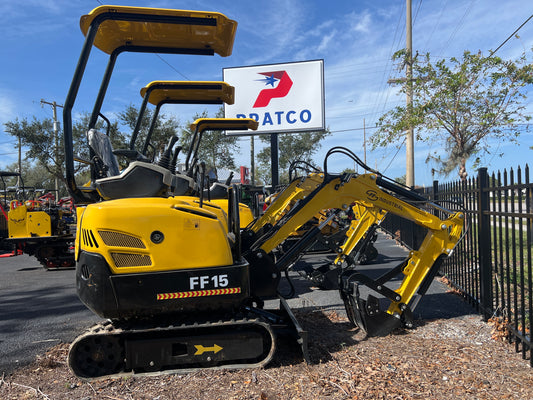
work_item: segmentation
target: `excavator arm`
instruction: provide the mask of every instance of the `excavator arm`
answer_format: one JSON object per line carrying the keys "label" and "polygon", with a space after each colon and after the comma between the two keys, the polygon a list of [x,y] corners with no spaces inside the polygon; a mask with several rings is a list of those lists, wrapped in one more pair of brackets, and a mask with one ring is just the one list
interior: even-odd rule
{"label": "excavator arm", "polygon": [[444,221],[432,214],[394,196],[380,187],[376,182],[378,176],[374,174],[355,175],[351,174],[345,174],[328,178],[304,199],[301,200],[279,220],[268,233],[254,244],[254,248],[260,248],[268,254],[289,236],[291,232],[295,231],[320,211],[327,208],[347,210],[352,202],[358,202],[367,208],[378,209],[393,213],[410,220],[433,231],[439,231],[445,229],[454,224],[454,219],[450,218]]}
{"label": "excavator arm", "polygon": [[[346,210],[355,202],[363,212],[353,225],[348,239],[339,250],[335,263],[342,264],[353,249],[378,222],[382,220],[386,213],[396,214],[426,228],[427,234],[420,248],[410,252],[408,258],[395,268],[378,279],[372,279],[358,272],[349,262],[340,275],[339,289],[346,306],[348,314],[353,323],[371,335],[379,335],[388,333],[394,328],[402,325],[409,326],[411,322],[410,316],[420,297],[424,294],[436,273],[443,259],[449,256],[462,234],[464,215],[460,213],[454,213],[429,202],[424,198],[416,193],[385,179],[378,174],[371,173],[362,175],[346,174],[334,176],[327,174],[322,183],[306,197],[301,199],[273,225],[269,231],[255,241],[250,249],[250,254],[260,252],[269,254],[293,232],[297,230],[321,210],[326,208]],[[309,232],[277,261],[276,265],[279,270],[286,270],[320,231],[320,226]],[[371,294],[366,301],[360,298],[358,286],[362,284],[390,301],[387,311],[382,311],[378,299]],[[447,218],[443,219],[417,206],[421,201],[448,214]],[[385,285],[399,274],[403,274],[403,279],[399,288],[393,289]]]}
{"label": "excavator arm", "polygon": [[[363,239],[370,240],[372,235],[372,231],[377,227],[386,216],[386,212],[380,208],[364,206],[360,203],[354,203],[352,209],[354,216],[349,228],[345,235],[347,240],[339,247],[337,256],[334,261],[334,265],[341,266],[343,262],[347,261],[354,250],[359,246],[358,250],[362,249]],[[351,262],[353,265],[354,263],[353,256]]]}
{"label": "excavator arm", "polygon": [[260,218],[258,218],[250,228],[250,231],[256,233],[267,226],[274,225],[289,208],[293,204],[297,201],[303,198],[319,186],[323,181],[324,174],[318,173],[314,173],[307,176],[295,178],[286,188],[277,195],[275,199]]}
{"label": "excavator arm", "polygon": [[[294,178],[282,191],[274,195],[274,199],[263,215],[252,224],[247,231],[243,232],[243,241],[255,241],[257,237],[266,233],[300,200],[308,196],[323,183],[325,173],[313,172],[306,176]],[[354,217],[344,235],[344,243],[336,251],[340,253],[334,264],[339,264],[349,258],[352,251],[356,250],[356,253],[361,254],[370,242],[373,235],[367,233],[372,226],[377,227],[386,214],[380,209],[366,205],[355,200],[351,206],[352,212]],[[332,212],[324,209],[318,212],[315,216],[320,224]],[[332,249],[339,245],[341,237],[337,236],[334,241],[322,239]],[[335,223],[327,221],[329,225]],[[354,258],[350,262],[355,263]],[[363,237],[367,240],[362,241]]]}

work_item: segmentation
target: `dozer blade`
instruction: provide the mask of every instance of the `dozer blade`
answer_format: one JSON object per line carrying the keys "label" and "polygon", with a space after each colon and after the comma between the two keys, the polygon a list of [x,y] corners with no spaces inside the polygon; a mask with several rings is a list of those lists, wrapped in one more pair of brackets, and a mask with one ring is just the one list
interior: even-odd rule
{"label": "dozer blade", "polygon": [[382,336],[386,336],[393,332],[395,329],[400,328],[403,324],[400,318],[381,310],[378,298],[371,295],[366,300],[360,299],[359,290],[357,283],[351,281],[349,290],[341,290],[341,296],[344,302],[346,311],[349,318],[352,323],[364,332],[367,337]]}

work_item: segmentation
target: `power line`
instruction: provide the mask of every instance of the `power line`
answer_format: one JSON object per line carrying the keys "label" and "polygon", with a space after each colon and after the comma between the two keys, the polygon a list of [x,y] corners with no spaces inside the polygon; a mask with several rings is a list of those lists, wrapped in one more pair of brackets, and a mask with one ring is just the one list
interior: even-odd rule
{"label": "power line", "polygon": [[513,33],[498,46],[495,50],[490,53],[489,57],[490,57],[495,53],[509,40],[524,26],[527,22],[533,18],[533,14],[531,15],[530,15],[528,19],[519,26]]}
{"label": "power line", "polygon": [[372,59],[368,61],[364,62],[357,63],[353,62],[331,66],[328,66],[328,71],[345,70],[351,69],[352,67],[361,66],[365,66],[371,68],[372,65],[380,66],[387,62],[389,60],[385,58],[383,59],[379,59],[375,58],[377,59]]}
{"label": "power line", "polygon": [[[401,32],[398,38],[398,45],[394,41],[393,46],[396,48],[403,48],[401,42],[404,36],[404,32],[406,32],[407,20],[405,20],[400,31]],[[384,114],[384,111],[387,106],[389,97],[392,91],[391,85],[389,86],[386,92],[385,98],[382,105],[380,114]],[[406,7],[406,3],[402,3],[402,10],[401,10],[399,22],[404,20],[401,15],[405,15]],[[391,74],[395,65],[391,62],[389,73],[389,78]],[[391,53],[390,58],[392,62],[393,53],[391,48]],[[386,81],[383,83],[388,84],[388,82]],[[370,121],[375,121],[375,119],[373,120]],[[397,27],[399,27],[399,23]],[[396,33],[395,36],[396,38]]]}
{"label": "power line", "polygon": [[441,50],[441,52],[447,51],[446,50],[453,41],[453,40],[458,32],[463,26],[465,21],[466,16],[470,13],[472,7],[476,0],[471,0],[464,13],[459,21],[457,25],[452,32],[448,40],[445,45]]}
{"label": "power line", "polygon": [[443,5],[438,16],[437,20],[435,24],[433,24],[433,28],[430,34],[427,38],[424,48],[428,48],[428,46],[431,40],[433,35],[437,28],[440,23],[442,16],[446,7],[448,3],[448,1],[446,1]]}
{"label": "power line", "polygon": [[384,168],[382,173],[384,174],[392,164],[393,162],[396,158],[399,152],[402,148],[405,143],[405,138],[404,141],[401,143],[393,157],[390,160],[389,164]]}
{"label": "power line", "polygon": [[337,133],[346,132],[357,131],[373,129],[379,129],[376,127],[364,127],[362,128],[353,128],[338,130],[330,131],[330,133]]}
{"label": "power line", "polygon": [[423,0],[420,0],[414,17],[413,22],[413,27],[415,26],[417,17],[422,4]]}
{"label": "power line", "polygon": [[[330,79],[338,77],[345,77],[353,75],[359,77],[362,75],[373,75],[382,72],[387,72],[388,68],[383,69],[370,66],[367,68],[360,68],[356,69],[352,68],[348,68],[344,70],[328,71],[327,76]],[[380,66],[384,65],[382,63]]]}
{"label": "power line", "polygon": [[[378,113],[385,89],[387,84],[385,79],[387,74],[390,75],[392,71],[394,65],[391,60],[396,43],[396,39],[399,31],[400,24],[401,24],[404,7],[405,6],[402,2],[402,8],[399,14],[397,23],[393,38],[389,52],[389,56],[387,60],[379,88],[379,93],[376,99],[372,108],[372,112],[373,116],[369,119],[372,121],[375,120],[374,115]],[[389,86],[386,91],[386,95],[385,100],[381,109],[382,111],[386,106],[391,89]]]}
{"label": "power line", "polygon": [[172,69],[187,80],[191,81],[190,80],[189,78],[179,71],[167,61],[162,57],[159,54],[155,53],[156,56],[165,63]]}

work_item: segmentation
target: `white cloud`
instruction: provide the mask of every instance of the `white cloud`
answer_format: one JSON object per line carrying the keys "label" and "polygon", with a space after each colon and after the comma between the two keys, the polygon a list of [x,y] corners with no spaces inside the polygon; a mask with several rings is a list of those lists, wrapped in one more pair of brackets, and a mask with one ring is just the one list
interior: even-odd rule
{"label": "white cloud", "polygon": [[134,76],[128,84],[128,87],[138,90],[141,90],[139,89],[148,83],[141,84],[141,78],[138,76]]}
{"label": "white cloud", "polygon": [[348,19],[354,23],[351,27],[351,31],[362,33],[369,33],[371,29],[372,21],[371,14],[366,10],[361,14],[352,13]]}
{"label": "white cloud", "polygon": [[250,47],[251,53],[258,55],[247,62],[251,65],[257,64],[289,52],[298,47],[294,44],[301,42],[303,27],[302,26],[305,19],[305,7],[300,7],[297,1],[283,0],[275,0],[265,4],[259,4],[255,2],[247,2],[247,5],[236,9],[239,13],[236,17],[239,24],[237,37],[237,41],[243,39],[247,47]]}
{"label": "white cloud", "polygon": [[317,45],[316,51],[321,52],[325,51],[328,47],[331,42],[336,35],[336,30],[334,30],[328,35],[323,36],[322,40],[318,46]]}
{"label": "white cloud", "polygon": [[15,104],[11,100],[11,96],[9,92],[0,89],[0,124],[4,125],[3,124],[8,121],[13,120],[16,116],[16,111],[15,113],[16,108]]}

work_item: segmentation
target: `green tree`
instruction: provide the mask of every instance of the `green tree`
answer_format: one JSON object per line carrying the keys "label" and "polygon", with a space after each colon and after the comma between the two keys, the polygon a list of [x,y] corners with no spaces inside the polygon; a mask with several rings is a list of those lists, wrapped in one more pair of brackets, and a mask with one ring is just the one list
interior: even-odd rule
{"label": "green tree", "polygon": [[[320,142],[326,137],[330,135],[329,129],[322,131],[316,131],[297,133],[279,134],[278,139],[278,148],[279,154],[278,158],[279,172],[280,177],[279,181],[281,184],[288,183],[289,177],[289,168],[291,163],[297,160],[304,161],[315,166],[312,157],[321,147]],[[270,146],[265,146],[257,155],[258,164],[257,173],[258,179],[265,183],[271,182],[271,150]],[[265,143],[270,143],[270,135],[261,135],[259,139]]]}
{"label": "green tree", "polygon": [[[52,119],[37,120],[34,116],[33,121],[29,121],[25,118],[21,120],[16,119],[5,123],[5,132],[19,139],[22,146],[27,147],[26,158],[39,161],[46,172],[50,175],[60,178],[63,176],[63,169],[64,159],[61,153],[59,145],[56,152],[55,138]],[[57,137],[58,141],[62,144],[62,138]],[[15,147],[19,148],[18,142]]]}
{"label": "green tree", "polygon": [[403,185],[406,185],[406,176],[405,174],[400,177],[395,178],[394,181]]}
{"label": "green tree", "polygon": [[[24,178],[34,168],[39,168],[41,177],[37,180],[42,182],[58,180],[65,185],[64,169],[65,164],[64,153],[64,140],[62,131],[59,131],[56,139],[52,119],[39,120],[35,117],[30,121],[26,118],[19,120],[9,121],[4,124],[5,132],[16,138],[20,138],[21,145],[25,150],[25,158],[27,162],[22,164],[22,171],[17,171],[22,175],[25,185],[30,185],[30,180]],[[73,126],[74,154],[85,159],[89,159],[88,147],[85,134],[89,118],[87,113]],[[123,147],[124,137],[119,131],[117,123],[112,123],[110,127],[110,135],[115,146]],[[87,170],[87,166],[83,164],[77,164],[77,173],[82,173]],[[61,195],[66,195],[66,185],[61,191]],[[97,129],[105,129],[100,122]],[[18,141],[15,148],[19,149]]]}
{"label": "green tree", "polygon": [[[83,156],[88,160],[89,154],[89,147],[86,134],[90,118],[90,113],[83,113],[78,121],[76,121],[73,127],[74,152],[76,155]],[[99,119],[96,125],[96,129],[102,132],[108,133],[112,145],[114,149],[122,149],[127,148],[128,135],[127,135],[120,131],[119,124],[117,121],[110,121],[109,128],[103,120]],[[61,143],[63,146],[63,139],[61,136]],[[85,169],[87,167],[81,167]]]}
{"label": "green tree", "polygon": [[[234,136],[228,136],[222,131],[204,131],[202,137],[198,151],[198,159],[205,162],[208,169],[212,168],[216,169],[222,167],[230,169],[235,169],[236,165],[234,156],[240,149],[238,142],[238,137]],[[180,144],[186,153],[189,148],[193,133],[190,128],[191,123],[200,118],[208,118],[208,113],[205,111],[199,114],[196,114],[191,122],[187,123],[186,127],[181,129],[180,140]],[[223,110],[221,107],[215,116],[218,118],[223,118]]]}
{"label": "green tree", "polygon": [[[10,121],[4,124],[5,132],[16,138],[20,138],[20,142],[25,151],[25,158],[27,162],[23,163],[21,172],[25,185],[40,186],[49,181],[53,182],[56,177],[65,185],[64,170],[65,163],[64,154],[64,138],[61,130],[55,138],[52,119],[39,120],[34,116],[32,120],[25,119]],[[96,128],[103,132],[109,131],[109,136],[114,149],[124,149],[129,148],[129,141],[137,120],[138,112],[133,105],[128,105],[125,110],[118,115],[118,120],[110,122],[109,128],[103,120],[99,119]],[[172,136],[179,130],[179,123],[174,117],[170,117],[160,114],[157,121],[152,138],[156,158]],[[86,137],[86,133],[90,117],[89,113],[84,113],[73,127],[73,142],[74,154],[82,159],[89,160],[89,148]],[[153,113],[149,110],[144,115],[140,139],[144,142]],[[88,166],[82,163],[75,163],[77,177],[84,181],[89,179]],[[34,179],[27,179],[36,167],[41,173]],[[122,168],[127,166],[128,160],[119,158],[119,163]],[[61,195],[67,195],[66,186],[62,185]],[[18,163],[10,167],[18,172]],[[121,127],[126,127],[127,133],[121,132]],[[46,183],[47,187],[53,187],[49,183]]]}
{"label": "green tree", "polygon": [[[58,133],[58,137],[56,139],[53,127],[53,121],[49,119],[38,120],[34,117],[31,121],[25,118],[21,120],[15,119],[4,124],[5,128],[4,131],[9,134],[20,140],[20,145],[26,149],[24,160],[20,166],[16,163],[12,164],[9,168],[14,171],[21,173],[23,181],[26,186],[42,186],[46,182],[53,181],[57,178],[64,183],[64,165],[63,138],[61,132]],[[40,172],[38,181],[29,178],[34,167],[39,168]],[[47,183],[48,187],[54,187],[54,185]],[[18,140],[15,148],[19,148]]]}
{"label": "green tree", "polygon": [[[436,172],[445,175],[458,168],[460,179],[466,179],[466,161],[473,156],[477,156],[474,165],[478,165],[484,155],[490,154],[489,139],[495,139],[516,142],[520,132],[519,125],[530,120],[530,116],[524,114],[525,107],[523,101],[526,97],[525,86],[533,83],[533,65],[527,61],[526,54],[513,61],[507,61],[495,56],[484,57],[481,53],[473,54],[465,50],[462,59],[439,60],[433,64],[428,53],[425,57],[415,57],[413,61],[413,109],[409,114],[406,106],[398,106],[382,116],[377,124],[379,128],[371,138],[371,142],[374,148],[394,144],[400,145],[404,142],[405,132],[409,126],[416,128],[416,139],[428,143],[442,143],[442,150],[428,155],[426,162],[436,162]],[[402,50],[393,55],[393,60],[401,65],[405,65],[407,58],[406,50]],[[400,85],[403,93],[408,89],[405,79],[392,80],[393,85]]]}

